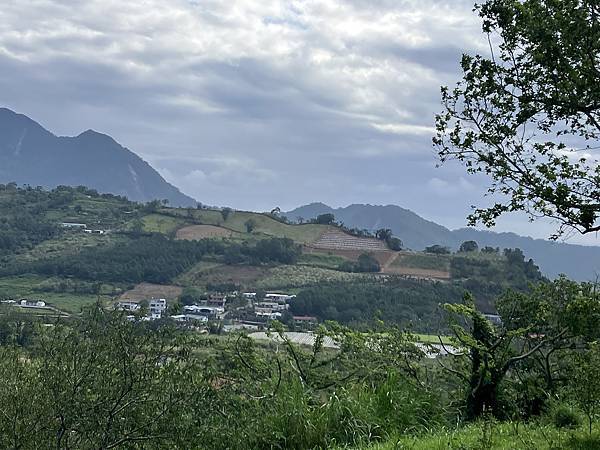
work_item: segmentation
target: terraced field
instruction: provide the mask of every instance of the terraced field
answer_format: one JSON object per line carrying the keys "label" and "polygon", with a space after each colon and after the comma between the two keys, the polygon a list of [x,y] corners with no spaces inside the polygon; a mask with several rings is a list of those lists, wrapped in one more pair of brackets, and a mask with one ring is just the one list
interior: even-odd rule
{"label": "terraced field", "polygon": [[318,239],[310,244],[311,247],[319,249],[336,250],[343,250],[367,252],[389,251],[385,243],[379,240],[372,238],[361,238],[353,236],[336,229],[329,229],[322,234]]}

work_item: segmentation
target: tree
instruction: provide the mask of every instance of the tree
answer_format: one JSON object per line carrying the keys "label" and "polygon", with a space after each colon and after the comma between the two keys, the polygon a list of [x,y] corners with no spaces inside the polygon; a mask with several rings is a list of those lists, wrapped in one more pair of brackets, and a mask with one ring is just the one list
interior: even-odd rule
{"label": "tree", "polygon": [[381,269],[380,263],[369,253],[363,253],[359,255],[357,262],[346,261],[339,266],[339,270],[348,272],[365,273],[375,273],[380,271]]}
{"label": "tree", "polygon": [[187,305],[191,305],[197,302],[201,297],[203,293],[196,288],[192,287],[185,287],[182,292],[182,293],[179,297],[179,301],[182,305],[186,306]]}
{"label": "tree", "polygon": [[375,234],[376,238],[383,241],[386,241],[392,237],[392,231],[389,229],[378,229]]}
{"label": "tree", "polygon": [[476,252],[479,248],[477,242],[470,240],[471,241],[466,241],[462,243],[459,249],[459,252],[464,253]]}
{"label": "tree", "polygon": [[315,220],[315,223],[319,224],[330,225],[334,223],[335,221],[335,217],[334,215],[330,213],[325,213],[327,214],[322,214],[317,216]]}
{"label": "tree", "polygon": [[359,272],[379,272],[381,269],[379,262],[371,255],[367,253],[362,253],[358,258],[358,262],[357,267]]}
{"label": "tree", "polygon": [[500,250],[497,246],[496,248],[490,246],[486,246],[481,249],[482,254],[483,253],[490,254],[498,254]]}
{"label": "tree", "polygon": [[193,358],[189,358],[189,344],[177,336],[175,330],[165,326],[146,327],[144,323],[128,322],[120,312],[106,312],[98,305],[72,324],[57,323],[55,327],[39,329],[34,352],[24,353],[15,348],[3,347],[0,352],[0,371],[3,381],[0,391],[3,413],[0,419],[0,447],[5,448],[112,448],[147,446],[185,448],[184,440],[192,438],[187,428],[196,420],[187,419],[201,403],[202,389],[207,386],[194,372],[201,370]]}
{"label": "tree", "polygon": [[465,55],[462,59],[463,78],[454,89],[442,88],[443,111],[436,117],[437,133],[433,140],[442,163],[455,158],[463,163],[469,173],[485,173],[490,179],[489,193],[501,194],[492,206],[475,209],[468,219],[471,224],[479,222],[491,227],[501,214],[524,210],[532,219],[542,216],[557,220],[560,225],[553,237],[558,237],[570,228],[585,234],[600,230],[600,169],[592,149],[597,147],[600,136],[600,31],[599,19],[600,7],[597,2],[588,0],[486,0],[476,8],[483,22],[483,30],[491,42],[498,42],[490,57]]}
{"label": "tree", "polygon": [[564,352],[597,338],[600,327],[600,307],[599,296],[591,284],[580,284],[561,278],[551,283],[540,283],[530,293],[508,292],[497,301],[497,308],[502,320],[499,326],[493,324],[475,307],[472,295],[466,294],[462,304],[444,304],[444,309],[450,313],[450,328],[454,334],[456,347],[468,350],[463,354],[456,355],[452,358],[468,358],[468,369],[463,371],[445,367],[463,380],[467,389],[466,407],[468,419],[478,418],[487,411],[501,417],[504,413],[504,407],[500,401],[503,384],[509,372],[530,361],[535,361],[535,366],[540,368],[549,395],[555,392],[554,384],[558,378],[562,378],[557,366]]}
{"label": "tree", "polygon": [[440,254],[450,254],[451,252],[449,248],[448,247],[435,244],[436,245],[429,246],[425,248],[425,252],[427,253]]}
{"label": "tree", "polygon": [[393,236],[386,240],[386,243],[389,249],[394,251],[398,251],[402,250],[403,246],[403,242],[398,238]]}
{"label": "tree", "polygon": [[221,215],[224,221],[226,222],[228,218],[229,218],[233,211],[231,208],[227,207],[221,209]]}
{"label": "tree", "polygon": [[246,230],[248,233],[252,233],[256,227],[256,222],[254,219],[250,218],[244,223]]}
{"label": "tree", "polygon": [[591,435],[593,421],[600,408],[600,350],[598,342],[589,344],[589,348],[582,352],[575,353],[570,376],[569,384],[570,392],[578,406],[585,413],[588,423],[588,431]]}

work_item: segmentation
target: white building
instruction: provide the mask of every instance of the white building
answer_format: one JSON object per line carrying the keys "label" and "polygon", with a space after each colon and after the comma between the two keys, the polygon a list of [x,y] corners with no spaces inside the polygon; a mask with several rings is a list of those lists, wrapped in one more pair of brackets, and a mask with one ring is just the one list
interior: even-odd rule
{"label": "white building", "polygon": [[162,317],[166,311],[167,307],[167,303],[166,299],[151,299],[149,302],[149,307],[150,315],[152,319],[158,319]]}
{"label": "white building", "polygon": [[269,293],[265,295],[266,299],[271,301],[283,303],[287,302],[291,300],[297,296],[295,295],[290,295],[278,293]]}
{"label": "white building", "polygon": [[87,229],[87,225],[82,223],[77,223],[65,222],[60,225],[65,228],[80,229]]}
{"label": "white building", "polygon": [[130,301],[120,301],[115,305],[115,309],[119,309],[120,310],[134,312],[132,311],[137,311],[141,308],[138,302]]}
{"label": "white building", "polygon": [[188,305],[183,307],[184,313],[187,314],[200,315],[205,316],[208,318],[220,319],[225,310],[221,307],[217,307],[194,305]]}
{"label": "white building", "polygon": [[42,308],[46,307],[46,303],[44,301],[38,300],[28,300],[24,299],[19,302],[19,303],[21,307],[36,308]]}

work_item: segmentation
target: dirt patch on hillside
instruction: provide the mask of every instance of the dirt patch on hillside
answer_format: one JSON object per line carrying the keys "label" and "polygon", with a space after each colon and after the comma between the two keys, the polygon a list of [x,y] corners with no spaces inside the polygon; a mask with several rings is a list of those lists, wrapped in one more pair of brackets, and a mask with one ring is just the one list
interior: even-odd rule
{"label": "dirt patch on hillside", "polygon": [[160,285],[148,283],[140,283],[132,289],[122,294],[119,298],[119,300],[139,301],[154,298],[164,298],[168,300],[173,300],[180,296],[182,292],[182,288],[178,286],[168,285]]}
{"label": "dirt patch on hillside", "polygon": [[176,232],[176,239],[183,240],[196,240],[218,238],[228,238],[234,235],[233,231],[213,225],[194,225],[190,226],[187,226],[180,229]]}

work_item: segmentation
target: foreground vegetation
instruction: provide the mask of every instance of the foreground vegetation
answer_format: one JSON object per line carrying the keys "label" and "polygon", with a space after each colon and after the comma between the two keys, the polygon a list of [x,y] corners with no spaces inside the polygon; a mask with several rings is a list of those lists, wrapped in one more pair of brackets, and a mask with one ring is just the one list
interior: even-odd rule
{"label": "foreground vegetation", "polygon": [[[454,353],[427,358],[442,347],[423,348],[422,339],[384,322],[360,332],[329,322],[317,329],[313,347],[298,346],[286,338],[283,326],[275,322],[270,332],[280,337],[280,343],[258,343],[242,333],[223,336],[201,335],[166,321],[129,320],[120,312],[106,310],[101,303],[89,308],[80,319],[62,318],[50,321],[19,314],[8,314],[0,317],[0,401],[4,406],[0,421],[0,447],[5,448],[117,448],[298,449],[350,448],[391,449],[401,448],[426,449],[592,449],[600,444],[596,420],[600,405],[600,348],[596,343],[600,326],[600,300],[593,286],[561,281],[540,284],[532,294],[509,293],[498,300],[503,323],[495,326],[476,309],[468,296],[461,302],[443,306],[453,337],[438,340],[445,346],[454,345]],[[338,344],[337,349],[324,346],[327,337]]]}
{"label": "foreground vegetation", "polygon": [[465,450],[469,449],[476,450],[482,449],[491,450],[559,450],[592,450],[600,447],[600,433],[596,432],[591,435],[581,428],[571,429],[564,429],[543,421],[521,424],[512,422],[496,423],[492,421],[476,423],[462,427],[393,438],[383,443],[368,446],[368,450],[441,450],[456,449]]}

